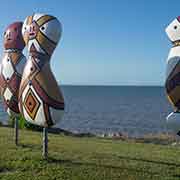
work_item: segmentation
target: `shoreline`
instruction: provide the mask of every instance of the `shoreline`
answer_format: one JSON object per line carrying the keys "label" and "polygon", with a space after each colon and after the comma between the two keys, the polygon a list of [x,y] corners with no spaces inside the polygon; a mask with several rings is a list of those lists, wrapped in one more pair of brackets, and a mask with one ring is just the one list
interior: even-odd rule
{"label": "shoreline", "polygon": [[[139,143],[150,143],[162,145],[170,145],[174,144],[178,145],[179,138],[176,136],[172,134],[168,133],[150,134],[143,135],[142,137],[131,137],[126,134],[120,133],[106,133],[98,134],[88,133],[90,132],[84,133],[72,132],[64,129],[53,127],[52,128],[48,128],[48,133],[53,134],[62,135],[81,138],[86,137],[94,137],[102,139],[117,140],[132,142]],[[12,126],[3,124],[0,124],[0,127],[10,128],[14,128]],[[36,130],[25,128],[23,128],[24,130],[37,132],[41,132],[41,130]]]}

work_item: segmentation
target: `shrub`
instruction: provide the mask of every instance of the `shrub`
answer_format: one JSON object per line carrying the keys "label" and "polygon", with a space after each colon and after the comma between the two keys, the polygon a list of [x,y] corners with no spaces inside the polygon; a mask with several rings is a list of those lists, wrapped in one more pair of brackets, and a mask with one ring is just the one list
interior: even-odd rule
{"label": "shrub", "polygon": [[[29,121],[26,121],[24,117],[21,115],[18,117],[19,121],[18,124],[20,129],[26,128],[29,129],[37,131],[42,131],[43,128],[41,127],[28,122]],[[15,119],[12,115],[11,117],[9,117],[8,121],[8,125],[12,127],[14,127]]]}

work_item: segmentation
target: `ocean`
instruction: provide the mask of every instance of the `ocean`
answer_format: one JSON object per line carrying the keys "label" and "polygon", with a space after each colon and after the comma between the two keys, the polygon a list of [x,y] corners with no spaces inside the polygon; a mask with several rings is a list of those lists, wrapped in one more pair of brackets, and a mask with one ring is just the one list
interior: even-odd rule
{"label": "ocean", "polygon": [[[166,117],[172,110],[172,108],[168,102],[165,94],[165,90],[163,87],[137,86],[61,86],[65,99],[66,106],[64,118],[55,126],[67,130],[78,133],[91,133],[95,134],[112,133],[119,133],[125,134],[132,137],[139,137],[150,134],[156,134],[163,133],[167,132],[166,123]],[[7,122],[8,117],[2,106],[2,103],[0,103],[0,119],[3,123]]]}

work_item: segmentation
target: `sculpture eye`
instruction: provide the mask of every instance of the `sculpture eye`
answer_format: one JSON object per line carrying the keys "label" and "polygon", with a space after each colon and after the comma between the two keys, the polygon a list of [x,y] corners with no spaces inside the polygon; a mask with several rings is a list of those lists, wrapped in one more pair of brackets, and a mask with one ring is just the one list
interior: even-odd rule
{"label": "sculpture eye", "polygon": [[177,26],[174,26],[174,29],[177,29]]}
{"label": "sculpture eye", "polygon": [[4,32],[4,37],[6,34],[6,32]]}
{"label": "sculpture eye", "polygon": [[46,28],[43,26],[42,25],[41,30],[44,30]]}

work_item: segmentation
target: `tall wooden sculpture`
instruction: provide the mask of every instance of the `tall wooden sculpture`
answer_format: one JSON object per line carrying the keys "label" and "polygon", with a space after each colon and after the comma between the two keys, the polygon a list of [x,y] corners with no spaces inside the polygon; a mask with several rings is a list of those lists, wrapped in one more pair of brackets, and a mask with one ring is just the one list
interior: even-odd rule
{"label": "tall wooden sculpture", "polygon": [[166,83],[165,85],[166,87],[166,91],[169,101],[172,105],[175,111],[168,115],[167,120],[168,127],[172,130],[177,134],[180,135],[180,17],[177,17],[176,19],[172,21],[168,27],[166,28],[166,32],[169,38],[173,45],[173,46],[170,50],[169,55],[167,61]]}
{"label": "tall wooden sculpture", "polygon": [[[19,100],[19,104],[20,110],[23,115],[28,122],[44,127],[44,135],[46,143],[44,143],[44,146],[47,147],[47,130],[46,128],[51,126],[55,124],[61,120],[64,112],[64,99],[59,87],[51,70],[50,65],[51,56],[58,43],[61,36],[61,25],[59,21],[53,16],[48,15],[44,14],[36,14],[29,16],[25,19],[22,30],[23,37],[27,46],[29,55],[28,56],[21,83],[20,87]],[[47,156],[47,148],[44,148],[44,156]]]}
{"label": "tall wooden sculpture", "polygon": [[23,70],[26,62],[26,59],[22,52],[24,48],[25,45],[21,32],[23,22],[16,22],[8,26],[4,33],[4,52],[1,64],[0,77],[0,90],[6,110],[10,116],[15,117],[15,133],[16,131],[15,140],[16,144],[18,144],[18,119],[19,113],[18,102],[18,98],[19,88]]}

